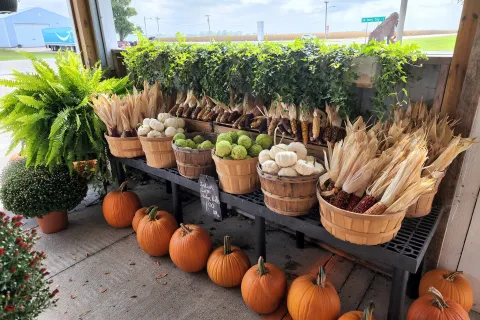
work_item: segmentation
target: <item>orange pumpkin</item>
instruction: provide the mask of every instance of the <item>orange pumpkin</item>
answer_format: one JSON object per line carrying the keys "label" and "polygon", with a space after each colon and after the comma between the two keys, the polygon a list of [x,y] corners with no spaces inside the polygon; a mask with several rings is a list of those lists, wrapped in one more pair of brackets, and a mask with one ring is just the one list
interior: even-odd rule
{"label": "orange pumpkin", "polygon": [[263,257],[260,257],[257,265],[251,267],[245,274],[241,283],[241,291],[243,299],[247,306],[254,311],[261,314],[269,314],[276,310],[279,306],[285,294],[286,286],[286,279],[284,271],[274,265],[269,263],[265,263]]}
{"label": "orange pumpkin", "polygon": [[158,208],[155,206],[152,206],[148,207],[143,207],[136,211],[134,217],[132,221],[132,227],[135,232],[137,232],[138,226],[138,225],[143,218],[150,213],[150,211],[154,208]]}
{"label": "orange pumpkin", "polygon": [[146,253],[152,256],[162,256],[168,253],[170,240],[177,228],[177,223],[174,217],[166,211],[159,211],[155,206],[146,217],[145,215],[138,225],[137,238],[139,245]]}
{"label": "orange pumpkin", "polygon": [[449,299],[444,299],[441,293],[433,287],[428,288],[429,295],[425,295],[417,299],[410,307],[407,316],[407,320],[468,320],[470,319],[468,314],[461,305],[454,301]]}
{"label": "orange pumpkin", "polygon": [[206,265],[213,246],[209,233],[199,226],[191,224],[186,224],[188,225],[181,224],[179,229],[176,230],[171,239],[169,247],[170,256],[175,265],[185,272],[197,272],[203,269]]}
{"label": "orange pumpkin", "polygon": [[316,277],[312,275],[306,275],[299,277],[293,281],[288,293],[287,300],[287,308],[293,320],[308,320],[312,319],[325,320],[336,320],[340,313],[340,300],[336,290],[332,283],[326,280],[326,271],[322,265]]}
{"label": "orange pumpkin", "polygon": [[251,266],[248,256],[239,248],[230,244],[230,236],[224,236],[224,246],[218,248],[211,253],[207,263],[207,272],[211,280],[218,285],[225,287],[234,287],[240,285],[245,274]]}
{"label": "orange pumpkin", "polygon": [[346,313],[339,318],[338,320],[375,320],[374,316],[373,318],[373,313],[375,306],[374,302],[370,302],[366,307],[363,312],[359,311],[353,311]]}
{"label": "orange pumpkin", "polygon": [[112,191],[105,196],[102,206],[102,210],[107,223],[111,226],[117,228],[123,228],[131,225],[136,211],[142,206],[139,197],[134,192],[126,191],[127,183],[125,180],[120,186],[118,190]]}
{"label": "orange pumpkin", "polygon": [[459,271],[453,272],[442,269],[436,269],[428,272],[422,277],[419,288],[419,296],[423,296],[428,294],[428,289],[432,287],[436,288],[445,298],[453,300],[463,306],[466,311],[470,311],[473,305],[473,291],[471,286],[467,280],[460,275],[464,272]]}

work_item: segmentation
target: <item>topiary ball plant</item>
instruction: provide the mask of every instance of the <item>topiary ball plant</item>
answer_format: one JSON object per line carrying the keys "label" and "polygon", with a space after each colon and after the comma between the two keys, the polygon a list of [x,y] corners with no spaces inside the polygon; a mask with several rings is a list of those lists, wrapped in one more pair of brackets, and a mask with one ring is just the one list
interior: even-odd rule
{"label": "topiary ball plant", "polygon": [[23,217],[18,215],[10,218],[4,213],[0,211],[0,239],[2,239],[0,246],[0,277],[2,285],[0,287],[0,319],[8,320],[21,319],[35,319],[43,310],[55,305],[56,301],[55,295],[58,293],[58,288],[50,292],[49,285],[52,281],[47,280],[48,271],[42,266],[42,262],[46,257],[45,253],[32,250],[32,248],[38,238],[35,229],[27,232],[21,229]]}
{"label": "topiary ball plant", "polygon": [[77,206],[83,199],[86,195],[88,187],[87,181],[75,172],[70,172],[67,166],[55,165],[51,169],[45,166],[29,167],[25,166],[27,160],[22,159],[10,162],[2,173],[2,187],[0,190],[0,197],[5,209],[24,216],[30,218],[36,217],[40,218],[51,212],[57,211],[70,210]]}

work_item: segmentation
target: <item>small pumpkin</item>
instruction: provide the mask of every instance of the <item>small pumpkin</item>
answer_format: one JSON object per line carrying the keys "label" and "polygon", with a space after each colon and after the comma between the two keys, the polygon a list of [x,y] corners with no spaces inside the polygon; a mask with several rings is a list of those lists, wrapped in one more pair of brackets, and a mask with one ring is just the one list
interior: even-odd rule
{"label": "small pumpkin", "polygon": [[218,285],[225,287],[234,287],[240,285],[245,274],[251,266],[249,258],[240,248],[231,245],[230,240],[230,236],[224,236],[224,246],[218,248],[211,253],[207,263],[207,272],[211,280]]}
{"label": "small pumpkin", "polygon": [[274,159],[278,166],[279,166],[283,168],[294,166],[297,161],[297,156],[295,152],[289,151],[287,151],[277,152]]}
{"label": "small pumpkin", "polygon": [[425,295],[417,299],[410,307],[407,316],[407,320],[468,320],[470,319],[468,314],[461,305],[454,301],[449,299],[445,299],[439,291],[431,286],[428,290],[429,295]]}
{"label": "small pumpkin", "polygon": [[278,176],[294,177],[299,175],[298,174],[297,171],[293,168],[295,167],[289,167],[285,168],[281,168],[278,172]]}
{"label": "small pumpkin", "polygon": [[305,160],[307,159],[307,153],[308,153],[307,149],[303,143],[299,142],[291,142],[287,147],[287,151],[291,151],[296,153],[298,159]]}
{"label": "small pumpkin", "polygon": [[279,143],[281,144],[279,144],[272,146],[270,150],[269,149],[269,154],[270,158],[274,160],[276,156],[277,153],[282,152],[287,150],[287,145],[283,144]]}
{"label": "small pumpkin", "polygon": [[261,166],[262,170],[267,173],[272,174],[277,174],[280,169],[274,160],[268,160],[261,164]]}
{"label": "small pumpkin", "polygon": [[315,173],[315,168],[313,163],[310,163],[304,160],[299,160],[295,163],[294,168],[297,173],[303,176],[307,176],[311,175]]}
{"label": "small pumpkin", "polygon": [[135,232],[137,232],[138,226],[138,225],[143,218],[150,213],[150,211],[154,208],[156,208],[156,206],[151,206],[149,207],[143,207],[137,210],[132,221],[132,227]]}
{"label": "small pumpkin", "polygon": [[462,271],[456,271],[454,272],[443,269],[436,269],[428,272],[421,279],[419,287],[419,296],[428,295],[428,289],[432,287],[436,288],[444,297],[453,300],[463,306],[466,311],[470,311],[473,305],[473,289],[467,280],[461,276]]}
{"label": "small pumpkin", "polygon": [[259,257],[258,264],[252,267],[247,271],[242,280],[241,287],[242,298],[248,307],[254,311],[261,314],[269,314],[276,310],[280,304],[285,294],[286,286],[286,280],[285,273],[281,269],[274,265],[269,263],[265,263],[263,257]]}
{"label": "small pumpkin", "polygon": [[142,206],[138,195],[133,192],[127,190],[127,180],[120,185],[119,190],[113,190],[105,196],[102,206],[103,213],[106,220],[109,225],[116,228],[123,228],[131,225],[136,211]]}
{"label": "small pumpkin", "polygon": [[293,281],[287,296],[287,308],[293,320],[308,320],[312,319],[325,320],[337,320],[340,313],[340,300],[336,290],[332,283],[327,280],[325,268],[321,266],[316,277],[312,275],[305,275],[299,277]]}
{"label": "small pumpkin", "polygon": [[143,217],[138,226],[137,239],[138,242],[143,251],[152,256],[162,256],[168,253],[170,240],[177,228],[177,223],[174,217],[166,211],[158,211],[157,207],[152,208],[149,213],[149,214]]}
{"label": "small pumpkin", "polygon": [[363,312],[359,311],[351,311],[341,316],[338,320],[375,320],[374,316],[373,318],[373,313],[375,306],[374,302],[370,302],[366,307]]}
{"label": "small pumpkin", "polygon": [[269,152],[269,150],[262,150],[259,154],[258,159],[259,157],[259,162],[261,165],[265,162],[269,160],[274,160],[270,157]]}
{"label": "small pumpkin", "polygon": [[209,233],[201,227],[196,225],[190,224],[185,225],[181,223],[180,227],[175,232],[170,241],[169,249],[170,251],[170,256],[175,265],[185,272],[197,272],[203,269],[206,265],[213,246]]}

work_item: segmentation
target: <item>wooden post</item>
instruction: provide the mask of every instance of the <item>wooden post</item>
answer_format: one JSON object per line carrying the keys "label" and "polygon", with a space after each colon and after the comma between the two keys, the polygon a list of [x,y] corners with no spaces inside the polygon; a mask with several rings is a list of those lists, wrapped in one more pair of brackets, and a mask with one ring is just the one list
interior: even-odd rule
{"label": "wooden post", "polygon": [[479,19],[480,11],[480,0],[465,0],[463,8],[453,56],[448,76],[447,84],[445,90],[445,94],[442,105],[441,112],[442,115],[448,115],[452,118],[455,118],[456,110],[463,84],[466,72],[472,46]]}
{"label": "wooden post", "polygon": [[[432,243],[430,250],[429,267],[436,267],[436,259],[440,258],[440,267],[456,270],[472,218],[480,188],[480,173],[478,169],[479,148],[476,144],[470,150],[458,156],[449,167],[439,191],[438,198],[442,200],[450,212],[443,217]],[[478,24],[470,56],[462,90],[456,110],[456,116],[461,120],[455,128],[455,134],[459,134],[463,137],[480,135],[480,24]]]}
{"label": "wooden post", "polygon": [[89,4],[89,0],[69,0],[72,9],[73,19],[82,59],[86,67],[92,67],[99,59],[98,50],[96,46],[95,37]]}

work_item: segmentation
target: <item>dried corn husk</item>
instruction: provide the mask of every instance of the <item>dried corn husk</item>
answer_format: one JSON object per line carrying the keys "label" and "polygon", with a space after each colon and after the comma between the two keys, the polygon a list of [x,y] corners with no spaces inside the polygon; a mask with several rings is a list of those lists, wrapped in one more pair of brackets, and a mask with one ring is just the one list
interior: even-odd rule
{"label": "dried corn husk", "polygon": [[301,104],[300,107],[300,117],[302,132],[302,141],[305,146],[308,142],[309,136],[309,126],[313,118],[312,112],[307,109]]}
{"label": "dried corn husk", "polygon": [[270,122],[268,126],[268,135],[273,135],[276,127],[280,120],[281,116],[281,97],[278,97],[277,99],[273,101],[270,107],[270,111],[271,117]]}
{"label": "dried corn husk", "polygon": [[421,195],[428,192],[432,191],[434,187],[435,183],[435,179],[427,178],[422,178],[411,185],[385,210],[385,214],[394,213],[402,211],[407,209],[411,205],[416,202]]}
{"label": "dried corn husk", "polygon": [[291,129],[294,136],[298,135],[297,134],[297,108],[295,104],[289,104],[288,106],[288,110],[290,121]]}
{"label": "dried corn husk", "polygon": [[465,151],[472,146],[475,142],[475,138],[462,138],[459,136],[452,139],[446,148],[430,166],[429,169],[431,172],[440,171],[444,171],[459,154]]}

